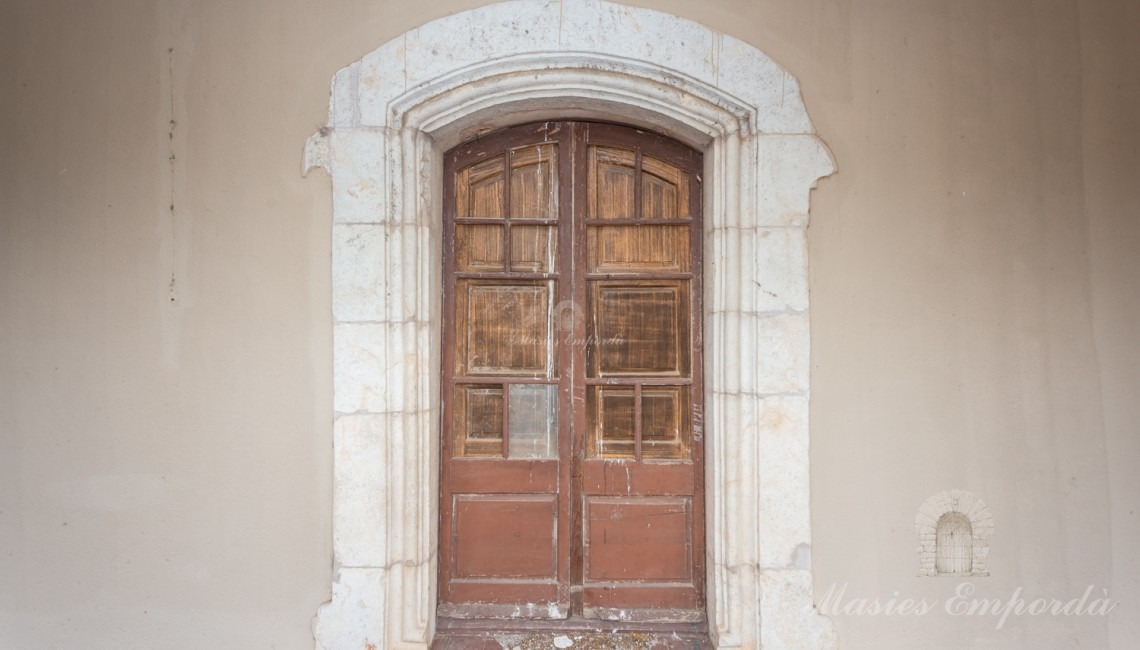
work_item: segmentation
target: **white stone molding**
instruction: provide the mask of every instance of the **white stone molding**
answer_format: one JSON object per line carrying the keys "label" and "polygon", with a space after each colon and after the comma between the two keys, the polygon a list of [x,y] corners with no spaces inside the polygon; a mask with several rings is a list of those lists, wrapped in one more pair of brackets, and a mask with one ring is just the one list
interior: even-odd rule
{"label": "white stone molding", "polygon": [[[920,508],[915,520],[915,529],[919,539],[918,551],[920,560],[919,577],[941,576],[988,576],[987,562],[990,542],[995,528],[991,512],[982,500],[968,491],[955,489],[940,492],[927,499]],[[970,572],[940,572],[937,568],[937,536],[939,523],[948,513],[958,513],[968,518],[972,540],[972,566]]]}
{"label": "white stone molding", "polygon": [[303,168],[326,168],[333,181],[334,440],[334,581],[331,598],[313,620],[318,649],[426,648],[434,632],[438,492],[442,151],[494,128],[544,119],[601,119],[649,127],[705,151],[706,480],[710,633],[719,648],[807,649],[835,647],[830,622],[814,610],[811,585],[808,441],[808,301],[806,235],[810,189],[835,166],[810,124],[794,78],[749,44],[668,14],[595,0],[522,1],[490,5],[437,20],[396,38],[335,74],[328,125],[308,139]]}

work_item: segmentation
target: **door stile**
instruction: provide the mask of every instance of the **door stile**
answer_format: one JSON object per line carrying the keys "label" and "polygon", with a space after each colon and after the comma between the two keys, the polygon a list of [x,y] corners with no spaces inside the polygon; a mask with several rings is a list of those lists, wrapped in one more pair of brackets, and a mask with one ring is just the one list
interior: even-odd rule
{"label": "door stile", "polygon": [[706,520],[704,418],[705,391],[704,374],[705,362],[703,297],[705,288],[703,271],[704,235],[702,168],[703,159],[698,159],[689,169],[690,191],[690,215],[697,223],[690,229],[691,245],[691,348],[697,356],[691,364],[691,374],[692,386],[690,390],[691,410],[692,461],[694,469],[694,486],[695,490],[692,531],[694,547],[693,562],[694,582],[702,608],[706,602],[706,549],[705,524]]}
{"label": "door stile", "polygon": [[572,440],[574,404],[573,399],[573,379],[574,355],[572,347],[557,339],[568,336],[563,330],[565,308],[570,307],[571,335],[574,321],[573,294],[575,265],[573,255],[562,253],[562,242],[573,240],[574,162],[574,150],[573,131],[570,124],[556,122],[553,127],[558,138],[559,148],[558,240],[560,281],[558,292],[559,301],[555,307],[552,341],[557,346],[559,357],[559,421],[558,438],[560,503],[558,525],[559,545],[559,562],[558,566],[560,602],[565,603],[567,617],[573,613],[572,586],[572,541],[573,485]]}
{"label": "door stile", "polygon": [[[451,459],[454,455],[452,424],[454,420],[454,400],[451,396],[454,392],[450,387],[455,360],[455,327],[447,324],[455,322],[455,303],[456,281],[454,265],[455,235],[454,217],[456,201],[455,175],[456,169],[455,156],[446,156],[444,162],[443,204],[445,212],[451,210],[451,215],[444,214],[442,273],[443,277],[442,316],[444,325],[442,334],[441,377],[446,397],[442,402],[440,477],[440,505],[449,504],[439,508],[438,536],[440,549],[450,548],[452,536],[452,520]],[[452,573],[451,560],[441,553],[437,561],[439,577],[438,583],[441,601],[446,602],[449,596]]]}
{"label": "door stile", "polygon": [[[573,467],[571,501],[573,502],[570,520],[572,529],[571,606],[575,615],[580,615],[582,610],[583,561],[582,476],[582,458],[586,425],[585,348],[586,322],[586,295],[585,282],[575,281],[573,289],[573,305],[575,316],[568,349],[572,357],[573,405],[573,416],[570,439],[571,445],[568,457]],[[583,225],[586,206],[579,186],[584,184],[587,174],[587,163],[585,154],[586,125],[574,122],[571,126],[572,177],[571,219],[572,223],[572,259],[575,278],[586,269],[586,231]]]}

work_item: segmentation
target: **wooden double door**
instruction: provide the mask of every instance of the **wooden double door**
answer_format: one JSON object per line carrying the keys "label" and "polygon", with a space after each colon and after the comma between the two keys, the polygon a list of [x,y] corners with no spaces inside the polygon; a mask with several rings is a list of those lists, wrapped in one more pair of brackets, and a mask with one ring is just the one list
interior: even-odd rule
{"label": "wooden double door", "polygon": [[470,619],[603,620],[702,624],[705,619],[701,324],[701,154],[655,134],[613,124],[548,122],[505,129],[453,149],[445,157],[444,218],[444,299],[439,614],[443,620]]}

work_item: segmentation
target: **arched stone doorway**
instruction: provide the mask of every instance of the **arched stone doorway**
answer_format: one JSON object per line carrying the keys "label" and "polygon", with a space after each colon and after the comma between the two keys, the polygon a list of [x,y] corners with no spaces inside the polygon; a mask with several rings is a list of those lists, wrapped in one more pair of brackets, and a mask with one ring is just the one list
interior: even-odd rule
{"label": "arched stone doorway", "polygon": [[974,494],[964,490],[946,490],[931,496],[921,506],[915,520],[915,530],[919,537],[918,549],[920,565],[919,576],[989,576],[987,566],[990,540],[994,530],[993,516],[984,502]]}
{"label": "arched stone doorway", "polygon": [[307,142],[304,168],[324,167],[333,179],[334,450],[334,527],[335,573],[332,598],[318,613],[313,628],[320,648],[425,648],[434,630],[440,406],[439,388],[442,152],[474,135],[510,124],[557,118],[614,121],[661,131],[704,152],[705,208],[705,393],[707,580],[710,632],[718,647],[814,648],[834,645],[830,624],[812,608],[808,447],[808,323],[806,233],[809,191],[818,179],[835,171],[830,156],[812,130],[794,79],[750,45],[690,21],[645,9],[585,0],[498,3],[441,19],[403,34],[337,73],[332,88],[329,123]]}

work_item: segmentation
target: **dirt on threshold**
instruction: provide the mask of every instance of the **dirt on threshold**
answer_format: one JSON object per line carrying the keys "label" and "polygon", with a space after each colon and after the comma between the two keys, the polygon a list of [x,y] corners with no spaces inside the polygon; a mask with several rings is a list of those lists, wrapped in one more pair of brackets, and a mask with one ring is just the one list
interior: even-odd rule
{"label": "dirt on threshold", "polygon": [[507,633],[494,635],[495,639],[504,650],[685,650],[702,648],[703,644],[698,643],[672,635],[630,632],[615,633],[597,632],[565,632],[563,633]]}

